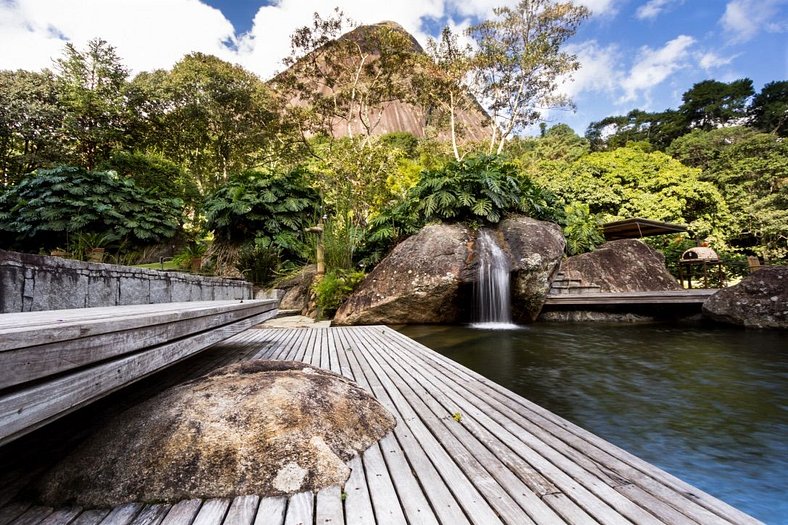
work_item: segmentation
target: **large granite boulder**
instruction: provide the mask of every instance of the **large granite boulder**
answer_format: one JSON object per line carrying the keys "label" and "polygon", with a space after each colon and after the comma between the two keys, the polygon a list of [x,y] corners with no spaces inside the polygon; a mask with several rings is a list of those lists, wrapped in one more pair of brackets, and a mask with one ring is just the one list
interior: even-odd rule
{"label": "large granite boulder", "polygon": [[468,278],[464,275],[472,252],[471,234],[464,226],[457,224],[435,224],[426,226],[417,234],[400,243],[388,256],[375,267],[358,288],[338,310],[333,321],[334,325],[384,324],[451,323],[459,317],[458,290],[460,283]]}
{"label": "large granite boulder", "polygon": [[316,276],[317,270],[315,264],[306,266],[296,274],[287,279],[277,283],[277,289],[282,290],[283,294],[278,306],[278,310],[296,310],[302,315],[315,317],[316,311],[312,289],[312,285]]}
{"label": "large granite boulder", "polygon": [[512,272],[512,319],[517,322],[532,322],[538,317],[550,287],[550,283],[562,260],[565,242],[561,229],[558,225],[537,220],[527,217],[520,216],[506,219],[496,227],[504,241],[502,248],[509,254]]}
{"label": "large granite boulder", "polygon": [[344,483],[351,472],[344,462],[376,442],[395,426],[395,420],[376,400],[352,382],[338,375],[299,363],[268,361],[250,361],[220,369],[206,376],[173,388],[117,416],[45,475],[39,486],[40,499],[48,505],[74,504],[86,507],[106,507],[132,501],[172,502],[194,498],[231,498],[238,495],[282,495]]}
{"label": "large granite boulder", "polygon": [[562,264],[561,271],[572,278],[582,279],[583,283],[598,285],[600,292],[621,292],[682,290],[676,279],[671,275],[665,266],[664,255],[638,240],[631,238],[606,242],[592,252],[570,257]]}
{"label": "large granite boulder", "polygon": [[762,268],[745,278],[737,285],[722,289],[707,299],[703,305],[703,311],[704,315],[717,321],[748,327],[759,328],[788,328],[788,267],[782,266],[775,266]]}
{"label": "large granite boulder", "polygon": [[[367,277],[356,292],[340,307],[333,321],[334,325],[379,324],[454,323],[471,321],[475,306],[473,300],[473,286],[478,277],[478,256],[475,244],[476,233],[458,224],[437,224],[427,226],[418,233],[398,245]],[[557,225],[519,216],[507,219],[501,222],[492,233],[497,243],[509,258],[512,278],[512,298],[513,320],[520,322],[531,322],[538,316],[549,288],[550,278],[559,266],[564,247],[564,239]]]}

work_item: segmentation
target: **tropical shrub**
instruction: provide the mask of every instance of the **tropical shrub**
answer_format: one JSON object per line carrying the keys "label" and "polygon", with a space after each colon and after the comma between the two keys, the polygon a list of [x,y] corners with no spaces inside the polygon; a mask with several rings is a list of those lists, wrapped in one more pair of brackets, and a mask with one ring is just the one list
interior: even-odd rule
{"label": "tropical shrub", "polygon": [[270,284],[276,277],[281,264],[280,250],[272,246],[270,241],[266,237],[261,237],[243,246],[239,252],[236,267],[247,280],[259,285],[264,286]]}
{"label": "tropical shrub", "polygon": [[258,238],[267,239],[272,247],[279,250],[283,259],[302,260],[308,256],[309,246],[305,238],[305,229],[313,224],[320,203],[318,194],[306,185],[302,170],[295,170],[285,173],[274,173],[255,170],[249,170],[232,177],[228,183],[210,196],[204,206],[207,229],[214,232],[215,240],[220,243],[239,244]]}
{"label": "tropical shrub", "polygon": [[317,280],[313,286],[313,290],[316,296],[316,301],[319,317],[332,317],[336,311],[359,284],[361,283],[365,276],[364,272],[341,269],[337,269],[326,273],[321,279]]}
{"label": "tropical shrub", "polygon": [[89,171],[76,167],[60,167],[55,169],[39,170],[27,176],[15,186],[0,195],[0,230],[9,247],[35,251],[68,245],[76,235],[93,233],[113,236],[116,240],[122,240],[130,247],[154,244],[173,237],[178,230],[181,219],[182,202],[178,199],[163,199],[150,196],[136,187],[132,180],[122,178],[112,172]]}
{"label": "tropical shrub", "polygon": [[595,216],[590,213],[589,205],[585,203],[573,202],[564,207],[563,232],[566,239],[566,250],[569,255],[576,255],[582,253],[591,251],[604,242],[604,237],[601,231],[601,221]]}

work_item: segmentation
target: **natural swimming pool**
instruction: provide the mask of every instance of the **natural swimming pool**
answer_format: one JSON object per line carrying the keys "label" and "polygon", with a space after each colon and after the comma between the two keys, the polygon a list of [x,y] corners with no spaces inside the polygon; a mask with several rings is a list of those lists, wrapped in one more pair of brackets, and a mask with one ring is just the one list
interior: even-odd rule
{"label": "natural swimming pool", "polygon": [[668,324],[589,324],[538,323],[514,330],[485,330],[456,326],[411,326],[399,328],[406,335],[636,455],[769,524],[788,524],[788,337],[785,332],[744,330],[694,323]]}

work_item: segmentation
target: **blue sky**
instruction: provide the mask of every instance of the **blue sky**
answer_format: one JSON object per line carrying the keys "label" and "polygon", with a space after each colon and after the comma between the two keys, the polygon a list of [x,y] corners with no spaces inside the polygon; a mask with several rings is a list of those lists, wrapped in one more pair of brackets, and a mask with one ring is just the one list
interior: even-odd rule
{"label": "blue sky", "polygon": [[[99,36],[111,42],[132,72],[170,67],[186,53],[199,50],[242,65],[266,79],[281,67],[281,60],[289,51],[288,35],[298,26],[308,24],[315,10],[327,15],[336,5],[361,24],[394,19],[424,43],[447,23],[461,30],[477,20],[491,16],[494,7],[515,2],[504,0],[283,0],[265,2],[246,0],[0,0],[0,69],[39,69],[52,66],[52,58],[59,56],[66,41],[82,47],[89,39]],[[566,122],[582,135],[589,122],[636,108],[656,111],[680,105],[682,93],[695,83],[707,79],[728,81],[744,77],[752,78],[757,91],[769,80],[788,80],[788,0],[577,0],[591,9],[593,14],[569,44],[569,50],[578,55],[583,66],[572,81],[561,88],[574,98],[577,112],[553,111],[545,115],[551,123]]]}

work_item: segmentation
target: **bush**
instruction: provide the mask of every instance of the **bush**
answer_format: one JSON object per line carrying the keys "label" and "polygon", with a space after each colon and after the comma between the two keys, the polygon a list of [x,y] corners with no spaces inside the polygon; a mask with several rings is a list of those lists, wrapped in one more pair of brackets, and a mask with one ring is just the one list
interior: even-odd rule
{"label": "bush", "polygon": [[304,230],[313,224],[319,205],[319,195],[305,184],[302,170],[296,170],[283,174],[249,170],[235,176],[224,186],[208,198],[204,207],[208,229],[213,231],[216,239],[219,243],[241,244],[259,237],[267,240],[273,248],[278,249],[282,258],[292,260],[305,260],[308,256],[309,246],[306,241]]}
{"label": "bush", "polygon": [[276,277],[281,264],[281,259],[279,250],[271,245],[265,238],[258,238],[252,243],[243,246],[239,252],[236,267],[246,279],[258,285],[265,286],[270,284]]}
{"label": "bush", "polygon": [[92,234],[109,235],[131,247],[154,244],[173,237],[178,230],[181,219],[182,201],[175,199],[159,199],[151,197],[136,187],[133,181],[121,178],[112,172],[89,171],[75,167],[60,167],[54,169],[37,171],[27,176],[15,186],[0,195],[0,232],[8,232],[3,237],[12,247],[32,251],[70,245],[79,234]]}
{"label": "bush", "polygon": [[575,202],[577,203],[571,203],[564,208],[563,228],[563,232],[566,239],[566,250],[569,255],[575,255],[591,251],[604,242],[604,237],[601,231],[601,225],[599,219],[590,213],[588,204]]}
{"label": "bush", "polygon": [[351,270],[343,270],[341,269],[328,272],[320,279],[313,284],[313,290],[315,293],[319,317],[332,317],[340,306],[361,282],[365,276],[363,272]]}

